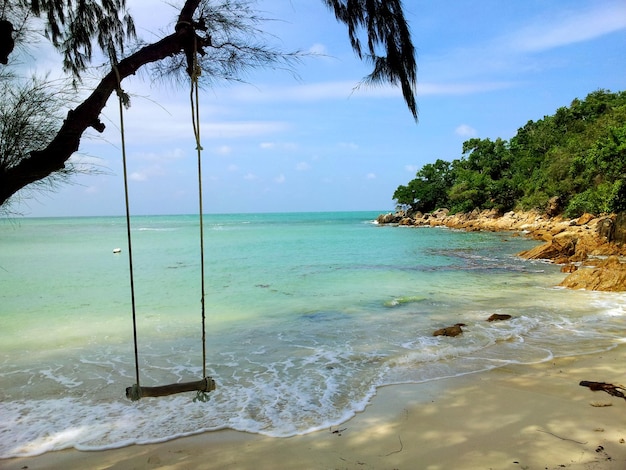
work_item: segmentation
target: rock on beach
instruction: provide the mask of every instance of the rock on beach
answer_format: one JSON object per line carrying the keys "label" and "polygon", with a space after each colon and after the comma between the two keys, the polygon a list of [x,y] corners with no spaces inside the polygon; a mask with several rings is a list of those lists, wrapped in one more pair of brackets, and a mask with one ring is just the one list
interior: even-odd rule
{"label": "rock on beach", "polygon": [[573,272],[562,281],[559,286],[575,289],[582,289],[604,291],[621,291],[626,290],[626,263],[622,263],[617,256],[611,256],[603,260],[593,260],[589,261],[587,266],[582,267]]}

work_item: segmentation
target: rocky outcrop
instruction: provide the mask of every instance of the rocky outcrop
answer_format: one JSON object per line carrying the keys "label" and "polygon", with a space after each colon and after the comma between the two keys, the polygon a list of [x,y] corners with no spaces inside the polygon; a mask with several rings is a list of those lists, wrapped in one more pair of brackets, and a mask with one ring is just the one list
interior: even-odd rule
{"label": "rocky outcrop", "polygon": [[621,291],[626,290],[626,263],[622,263],[617,256],[612,256],[603,260],[595,260],[589,263],[567,276],[558,286],[574,289],[582,289],[606,291]]}
{"label": "rocky outcrop", "polygon": [[[562,283],[565,287],[599,290],[626,291],[626,278],[617,274],[626,268],[626,263],[620,262],[620,258],[626,256],[626,213],[597,217],[592,214],[585,214],[575,219],[566,219],[559,216],[549,216],[536,212],[509,212],[502,214],[494,210],[486,211],[475,210],[469,213],[451,214],[445,208],[429,214],[400,212],[385,214],[378,217],[377,222],[382,225],[387,224],[422,227],[435,227],[439,226],[470,231],[515,231],[545,243],[517,255],[527,259],[544,259],[563,265],[562,271],[570,274]],[[608,266],[601,266],[598,259],[598,258],[614,257]],[[561,203],[556,199],[550,206],[556,211]],[[586,267],[586,264],[594,265],[597,272],[592,276],[593,268]],[[584,269],[577,269],[582,263],[586,263]],[[616,272],[615,276],[608,275],[607,271]],[[572,286],[568,285],[570,276]]]}

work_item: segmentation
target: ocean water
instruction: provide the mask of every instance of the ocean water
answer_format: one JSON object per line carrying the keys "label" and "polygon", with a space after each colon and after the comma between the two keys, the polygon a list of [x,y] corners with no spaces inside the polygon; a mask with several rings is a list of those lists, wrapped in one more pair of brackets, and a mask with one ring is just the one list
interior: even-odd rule
{"label": "ocean water", "polygon": [[[418,383],[490,369],[513,363],[537,363],[561,355],[583,354],[610,349],[625,339],[626,315],[624,294],[572,291],[553,287],[564,277],[556,265],[519,259],[514,254],[537,243],[508,233],[461,232],[446,229],[379,226],[373,222],[378,212],[209,215],[205,217],[205,248],[207,373],[218,382],[208,402],[194,401],[194,392],[132,402],[125,397],[125,389],[136,382],[125,219],[121,217],[23,219],[0,222],[0,458],[34,455],[66,448],[94,450],[158,441],[226,428],[274,436],[293,436],[339,424],[365,408],[379,386],[401,383]],[[199,227],[197,216],[141,216],[132,218],[133,255],[140,379],[144,387],[202,379],[202,346]],[[432,337],[433,330],[459,322],[466,323],[465,333],[458,338]],[[511,314],[510,322],[485,322],[492,313]]]}

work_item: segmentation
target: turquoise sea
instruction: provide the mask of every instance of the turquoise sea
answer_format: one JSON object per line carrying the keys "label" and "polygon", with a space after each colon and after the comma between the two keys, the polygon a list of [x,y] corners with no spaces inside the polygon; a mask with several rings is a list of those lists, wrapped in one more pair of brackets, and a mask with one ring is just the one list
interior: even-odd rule
{"label": "turquoise sea", "polygon": [[[556,265],[519,259],[514,254],[537,243],[509,233],[469,233],[440,228],[407,228],[375,225],[376,212],[209,215],[205,216],[205,244],[207,373],[218,383],[208,402],[193,401],[194,393],[129,402],[124,389],[136,383],[125,218],[119,217],[20,219],[0,220],[0,458],[33,455],[65,448],[95,450],[172,439],[179,436],[227,428],[273,436],[293,436],[339,424],[365,408],[379,386],[401,383],[419,383],[498,367],[511,363],[536,363],[560,356],[607,350],[624,340],[626,325],[625,294],[572,291],[553,287],[564,277]],[[141,385],[152,386],[202,379],[202,347],[199,224],[197,216],[139,216],[132,219],[134,275]],[[433,330],[459,322],[466,323],[465,333],[458,338],[432,337]],[[511,322],[485,322],[492,313],[511,314]]]}

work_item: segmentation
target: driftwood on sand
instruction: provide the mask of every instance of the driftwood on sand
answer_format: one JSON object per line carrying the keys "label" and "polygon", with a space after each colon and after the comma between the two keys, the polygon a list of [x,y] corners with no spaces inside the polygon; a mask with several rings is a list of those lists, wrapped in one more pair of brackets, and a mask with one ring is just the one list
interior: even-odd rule
{"label": "driftwood on sand", "polygon": [[584,386],[589,388],[593,391],[604,391],[609,394],[616,397],[623,398],[626,400],[626,395],[622,392],[626,390],[623,386],[615,385],[609,383],[601,382],[585,381],[581,381],[579,385]]}

